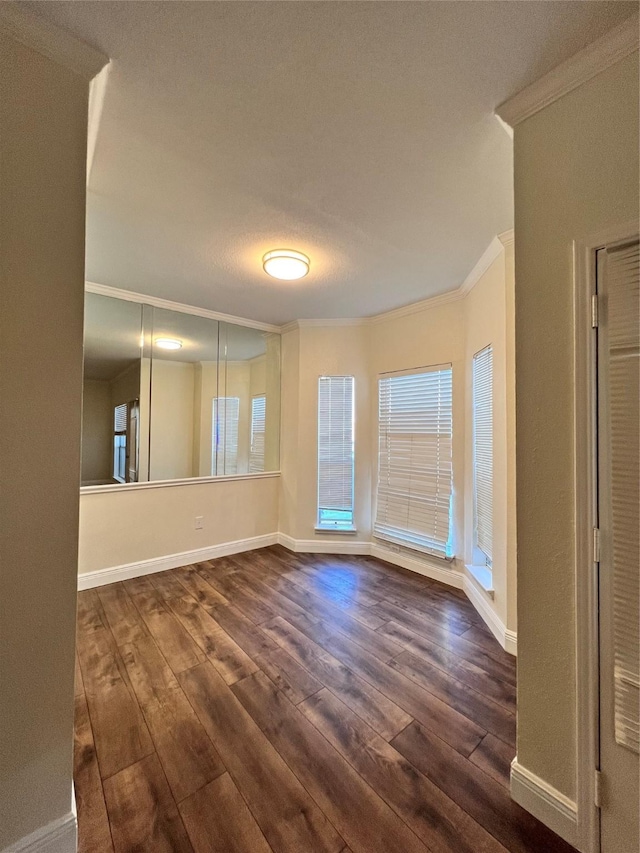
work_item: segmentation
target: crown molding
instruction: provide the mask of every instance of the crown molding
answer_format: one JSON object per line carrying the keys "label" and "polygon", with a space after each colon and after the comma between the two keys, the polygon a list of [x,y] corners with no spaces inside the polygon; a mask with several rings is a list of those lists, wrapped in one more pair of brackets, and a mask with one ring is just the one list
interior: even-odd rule
{"label": "crown molding", "polygon": [[461,285],[457,289],[372,316],[361,318],[318,318],[298,319],[279,326],[217,312],[131,291],[91,282],[85,282],[85,291],[95,294],[112,297],[212,319],[275,333],[284,334],[304,328],[319,328],[369,326],[409,316],[459,301],[467,295],[483,276],[491,265],[514,240],[514,230],[508,230],[494,237],[489,245]]}
{"label": "crown molding", "polygon": [[326,327],[360,326],[368,324],[368,318],[313,318],[309,319],[300,319],[296,321],[299,328]]}
{"label": "crown molding", "polygon": [[498,240],[500,241],[505,248],[510,245],[514,244],[514,231],[512,228],[497,235]]}
{"label": "crown molding", "polygon": [[397,308],[390,311],[371,316],[367,319],[368,323],[374,325],[418,313],[455,302],[462,298],[462,294],[459,287],[456,290],[432,297]]}
{"label": "crown molding", "polygon": [[280,327],[281,334],[297,330],[301,328],[328,328],[335,327],[364,326],[369,324],[369,318],[359,318],[311,318],[307,319],[303,318],[292,321]]}
{"label": "crown molding", "polygon": [[509,126],[514,127],[637,50],[639,45],[638,27],[639,23],[638,15],[634,14],[600,38],[557,66],[541,78],[502,103],[495,110],[495,114]]}
{"label": "crown molding", "polygon": [[282,327],[249,319],[221,313],[206,309],[135,292],[86,281],[85,286],[85,291],[91,293],[137,303],[145,304],[160,308],[189,314],[232,324],[274,333],[280,333]]}
{"label": "crown molding", "polygon": [[95,48],[66,31],[27,9],[17,2],[0,2],[0,31],[29,48],[65,67],[88,81],[96,76],[109,61],[108,57]]}
{"label": "crown molding", "polygon": [[493,263],[505,249],[505,245],[497,235],[492,241],[476,263],[458,290],[461,296],[466,296],[479,281]]}

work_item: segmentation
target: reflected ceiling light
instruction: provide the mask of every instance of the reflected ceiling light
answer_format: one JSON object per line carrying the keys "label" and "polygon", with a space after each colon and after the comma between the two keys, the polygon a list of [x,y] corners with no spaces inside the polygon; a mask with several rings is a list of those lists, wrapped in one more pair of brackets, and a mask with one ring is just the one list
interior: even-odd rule
{"label": "reflected ceiling light", "polygon": [[310,259],[305,255],[297,251],[286,249],[273,250],[265,254],[262,259],[264,271],[271,276],[283,280],[293,280],[301,278],[308,274],[310,266]]}
{"label": "reflected ceiling light", "polygon": [[182,341],[174,339],[166,338],[156,338],[154,342],[156,346],[162,349],[169,350],[179,350],[182,346]]}

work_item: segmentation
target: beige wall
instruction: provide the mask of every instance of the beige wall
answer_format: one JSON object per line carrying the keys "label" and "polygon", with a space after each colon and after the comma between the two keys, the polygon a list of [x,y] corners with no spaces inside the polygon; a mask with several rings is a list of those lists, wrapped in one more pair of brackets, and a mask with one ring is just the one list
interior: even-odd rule
{"label": "beige wall", "polygon": [[0,33],[0,232],[2,273],[0,327],[0,463],[3,485],[0,497],[0,756],[0,849],[71,812],[74,656],[82,378],[86,138],[88,84],[69,71]]}
{"label": "beige wall", "polygon": [[154,359],[151,374],[151,421],[150,444],[150,480],[161,480],[187,478],[193,475],[193,455],[195,372],[193,364],[159,359]]}
{"label": "beige wall", "polygon": [[368,357],[368,328],[362,325],[324,327],[304,326],[283,336],[283,418],[282,461],[283,481],[281,531],[298,540],[327,540],[336,534],[316,533],[317,509],[317,410],[318,378],[322,375],[353,375],[355,379],[355,478],[354,515],[358,541],[368,540],[370,533],[370,459],[368,451],[370,444],[370,413]]}
{"label": "beige wall", "polygon": [[493,548],[492,575],[495,594],[492,602],[488,597],[485,603],[493,609],[507,629],[516,631],[515,504],[512,493],[515,474],[515,425],[513,415],[514,398],[513,389],[515,379],[511,345],[513,330],[513,245],[509,244],[497,257],[464,299],[465,379],[465,410],[466,414],[465,447],[464,530],[464,560],[467,565],[474,563],[473,440],[473,404],[472,367],[474,354],[490,344],[493,351],[493,457],[494,471],[493,494]]}
{"label": "beige wall", "polygon": [[[296,540],[343,544],[371,541],[375,509],[375,484],[377,468],[378,377],[381,373],[448,363],[453,365],[454,542],[456,558],[450,570],[462,571],[463,563],[471,561],[473,513],[469,498],[471,485],[471,360],[474,352],[490,342],[494,342],[496,369],[496,436],[495,533],[497,553],[495,564],[496,600],[487,599],[487,606],[493,609],[507,629],[515,630],[515,504],[512,493],[515,474],[514,428],[513,301],[513,247],[508,245],[467,296],[400,317],[387,318],[371,324],[304,324],[283,335],[283,377],[282,474],[280,504],[280,531]],[[317,492],[317,379],[321,375],[354,375],[356,406],[355,519],[357,534],[350,536],[316,532]]]}
{"label": "beige wall", "polygon": [[141,397],[141,365],[140,361],[135,361],[111,381],[112,408],[132,401]]}
{"label": "beige wall", "polygon": [[113,482],[113,408],[111,398],[111,384],[107,381],[85,379],[83,383],[82,422],[82,450],[81,479],[83,484]]}
{"label": "beige wall", "polygon": [[572,241],[638,217],[638,57],[635,53],[515,127],[516,340],[519,681],[518,761],[571,799],[576,795],[575,595],[573,454]]}
{"label": "beige wall", "polygon": [[249,464],[251,414],[251,404],[250,393],[251,371],[249,361],[243,362],[226,362],[224,371],[221,370],[220,397],[239,398],[237,471],[228,473],[248,473]]}
{"label": "beige wall", "polygon": [[[228,481],[222,480],[171,486],[120,489],[107,492],[80,495],[80,513],[79,573],[83,573],[209,547],[219,544],[277,532],[279,476],[273,475]],[[203,529],[195,530],[195,516],[203,516]]]}
{"label": "beige wall", "polygon": [[296,329],[282,335],[281,402],[281,440],[280,465],[281,475],[279,505],[279,529],[286,535],[293,536],[297,528],[298,518],[297,508],[298,504],[298,442],[300,367],[300,331]]}
{"label": "beige wall", "polygon": [[462,561],[464,544],[464,477],[465,455],[465,377],[464,308],[461,299],[415,313],[374,324],[370,330],[370,366],[372,386],[370,421],[373,426],[370,439],[370,449],[374,489],[377,466],[377,433],[378,405],[377,380],[380,373],[451,363],[453,372],[453,396],[452,411],[453,433],[453,511],[455,564],[451,567],[459,569]]}

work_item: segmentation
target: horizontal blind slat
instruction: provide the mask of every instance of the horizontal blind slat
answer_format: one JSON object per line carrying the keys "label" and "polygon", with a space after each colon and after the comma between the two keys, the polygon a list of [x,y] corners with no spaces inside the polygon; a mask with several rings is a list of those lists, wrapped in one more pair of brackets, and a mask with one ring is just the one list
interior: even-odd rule
{"label": "horizontal blind slat", "polygon": [[493,351],[490,345],[473,356],[472,375],[473,418],[474,514],[474,523],[475,543],[491,563],[493,552]]}
{"label": "horizontal blind slat", "polygon": [[374,532],[377,537],[421,551],[446,556],[450,534],[450,508],[452,488],[452,372],[449,366],[412,374],[383,376],[379,380],[379,444],[377,506]]}
{"label": "horizontal blind slat", "polygon": [[250,474],[264,471],[265,449],[266,407],[266,399],[265,395],[257,395],[252,398],[251,419],[251,427],[249,469]]}
{"label": "horizontal blind slat", "polygon": [[319,378],[318,391],[318,524],[325,526],[351,526],[353,522],[354,439],[353,430],[354,408],[354,376],[324,376]]}

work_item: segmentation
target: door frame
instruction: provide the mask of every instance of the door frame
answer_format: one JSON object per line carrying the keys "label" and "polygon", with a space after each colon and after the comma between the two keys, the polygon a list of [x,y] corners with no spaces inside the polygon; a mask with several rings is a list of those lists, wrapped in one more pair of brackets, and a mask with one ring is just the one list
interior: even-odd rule
{"label": "door frame", "polygon": [[574,330],[574,478],[575,550],[576,662],[576,796],[578,849],[584,853],[600,853],[600,809],[596,806],[597,790],[596,770],[600,767],[599,744],[599,690],[598,565],[594,551],[594,529],[597,525],[597,411],[596,330],[592,324],[592,298],[596,293],[596,254],[599,249],[639,237],[638,220],[632,220],[589,235],[573,242]]}

